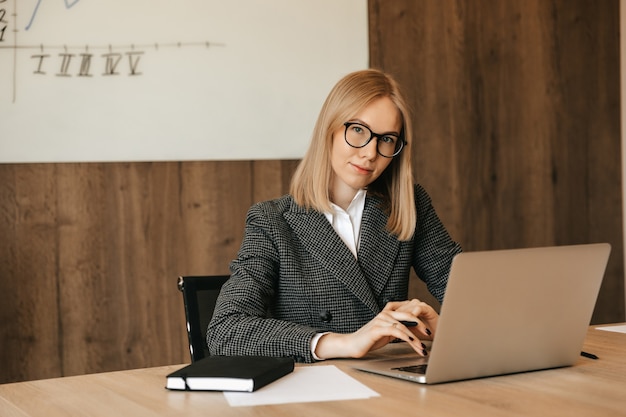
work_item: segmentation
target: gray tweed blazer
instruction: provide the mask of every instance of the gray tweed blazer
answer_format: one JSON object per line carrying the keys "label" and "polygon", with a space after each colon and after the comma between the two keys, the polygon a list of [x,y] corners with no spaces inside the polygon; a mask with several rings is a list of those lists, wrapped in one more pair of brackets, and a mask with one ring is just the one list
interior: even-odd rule
{"label": "gray tweed blazer", "polygon": [[407,299],[410,268],[413,267],[433,295],[442,302],[452,257],[461,251],[460,246],[452,240],[432,207],[430,198],[421,186],[416,186],[415,193],[418,220],[414,239],[402,242],[384,230],[388,216],[379,208],[380,201],[367,195],[362,219],[360,244],[357,261],[322,213],[303,209],[288,195],[252,206],[248,212],[244,238],[237,257],[230,265],[231,277],[222,288],[207,334],[207,344],[212,355],[247,355],[290,356],[301,362],[313,362],[309,344],[316,333],[327,331],[342,333],[354,332],[376,316],[388,301]]}

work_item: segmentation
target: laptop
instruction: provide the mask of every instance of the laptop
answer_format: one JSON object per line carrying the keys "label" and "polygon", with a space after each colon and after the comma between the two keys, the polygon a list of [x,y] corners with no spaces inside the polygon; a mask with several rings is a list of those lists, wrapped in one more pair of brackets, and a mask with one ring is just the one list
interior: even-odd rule
{"label": "laptop", "polygon": [[388,359],[374,359],[360,363],[355,368],[365,371],[421,383],[432,384],[570,366],[579,359],[606,267],[611,248],[607,243],[460,253],[453,259],[444,301],[441,308],[436,334],[427,357],[423,358],[414,354]]}

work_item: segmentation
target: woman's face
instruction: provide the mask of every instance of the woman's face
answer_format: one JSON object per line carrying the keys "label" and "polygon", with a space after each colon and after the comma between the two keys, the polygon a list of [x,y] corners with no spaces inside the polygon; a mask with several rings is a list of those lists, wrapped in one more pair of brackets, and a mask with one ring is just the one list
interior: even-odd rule
{"label": "woman's face", "polygon": [[[331,198],[334,203],[344,208],[344,203],[349,204],[358,190],[366,187],[378,178],[391,162],[392,158],[383,157],[377,153],[377,138],[373,138],[367,145],[361,148],[355,148],[349,145],[344,138],[345,128],[343,124],[333,135],[333,141],[331,147],[331,164],[334,174],[331,189]],[[372,131],[378,134],[386,133],[400,135],[402,125],[400,112],[389,97],[383,97],[375,100],[352,118],[345,122],[357,122],[368,127]]]}

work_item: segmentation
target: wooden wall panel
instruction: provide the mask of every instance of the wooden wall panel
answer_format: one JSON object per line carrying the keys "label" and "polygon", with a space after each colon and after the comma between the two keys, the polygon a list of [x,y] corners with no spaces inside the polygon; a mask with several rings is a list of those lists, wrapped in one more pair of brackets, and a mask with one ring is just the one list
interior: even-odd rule
{"label": "wooden wall panel", "polygon": [[288,192],[292,174],[293,174],[300,160],[283,160],[281,161],[257,161],[253,166],[252,176],[253,186],[252,202],[254,203],[274,198]]}
{"label": "wooden wall panel", "polygon": [[185,362],[189,361],[181,296],[176,287],[176,276],[181,275],[228,273],[228,264],[235,256],[243,235],[246,211],[253,202],[282,195],[287,191],[289,179],[298,161],[239,161],[235,162],[200,162],[57,164],[0,164],[0,272],[0,317],[1,321],[0,382],[52,377]]}
{"label": "wooden wall panel", "polygon": [[417,0],[394,1],[369,0],[371,65],[392,72],[407,90],[414,113],[416,140],[410,147],[415,159],[416,177],[429,191],[441,216],[454,236],[468,250],[493,249],[607,241],[613,245],[613,250],[593,322],[619,321],[624,319],[624,283],[621,202],[620,120],[619,111],[619,1],[589,2],[584,0],[474,1],[470,2]]}
{"label": "wooden wall panel", "polygon": [[56,208],[53,197],[56,193],[55,166],[49,165],[16,167],[0,165],[0,382],[26,379],[34,377],[47,377],[59,375],[61,358],[59,348],[62,343],[58,306],[59,291],[57,279]]}

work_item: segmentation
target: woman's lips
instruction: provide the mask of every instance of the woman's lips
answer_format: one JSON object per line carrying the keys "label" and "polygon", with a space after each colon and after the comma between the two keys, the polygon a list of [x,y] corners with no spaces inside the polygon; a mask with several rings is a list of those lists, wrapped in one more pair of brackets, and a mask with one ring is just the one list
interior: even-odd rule
{"label": "woman's lips", "polygon": [[371,173],[374,170],[369,168],[354,164],[352,164],[352,165],[358,173],[367,174]]}

